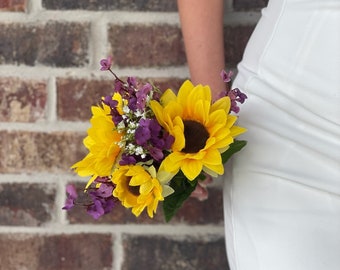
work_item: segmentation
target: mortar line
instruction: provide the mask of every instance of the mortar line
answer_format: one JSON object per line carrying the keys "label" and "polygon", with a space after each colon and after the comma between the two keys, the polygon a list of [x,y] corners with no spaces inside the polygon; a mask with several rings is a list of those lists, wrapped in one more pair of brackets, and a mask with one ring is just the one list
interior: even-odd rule
{"label": "mortar line", "polygon": [[55,205],[56,209],[55,210],[55,221],[53,222],[63,225],[68,225],[67,215],[66,210],[62,210],[62,208],[65,204],[66,198],[66,194],[65,190],[67,181],[66,180],[64,177],[58,177],[57,189],[56,190]]}
{"label": "mortar line", "polygon": [[0,122],[0,130],[13,131],[21,131],[50,133],[55,132],[64,132],[68,131],[85,133],[89,126],[89,121],[87,120],[83,122],[60,121],[52,122],[42,122],[30,123],[8,122],[9,123],[4,122]]}
{"label": "mortar line", "polygon": [[27,10],[27,14],[29,15],[33,15],[38,13],[41,12],[42,8],[42,0],[35,0],[31,1],[28,1]]}
{"label": "mortar line", "polygon": [[110,11],[66,10],[49,10],[43,9],[39,3],[28,6],[28,13],[1,12],[1,21],[8,23],[21,23],[23,22],[36,24],[43,23],[50,21],[79,22],[87,22],[96,19],[104,18],[112,23],[120,25],[132,23],[153,24],[162,24],[179,25],[179,18],[177,12],[159,12],[151,11],[147,12],[143,11],[122,11],[118,10]]}
{"label": "mortar line", "polygon": [[[28,13],[1,12],[1,21],[8,23],[23,23],[21,22],[37,24],[45,23],[48,21],[54,21],[77,22],[81,23],[96,20],[105,19],[110,23],[118,25],[131,24],[145,24],[143,25],[155,24],[160,25],[165,24],[169,25],[180,26],[179,17],[178,12],[157,12],[151,11],[147,12],[143,11],[99,11],[77,10],[45,10],[39,5],[33,5],[28,9]],[[228,5],[223,19],[226,26],[255,24],[260,17],[261,11],[233,11]]]}
{"label": "mortar line", "polygon": [[122,265],[124,260],[123,261],[124,252],[122,240],[122,235],[121,233],[117,233],[116,232],[115,237],[113,240],[114,242],[112,250],[113,254],[113,262],[114,260],[113,266],[113,270],[121,270]]}
{"label": "mortar line", "polygon": [[194,237],[208,235],[222,237],[224,236],[224,228],[223,224],[192,225],[174,224],[169,225],[167,224],[109,224],[105,225],[87,224],[74,224],[68,225],[54,224],[54,226],[50,226],[49,224],[46,224],[42,227],[9,226],[0,226],[0,233],[11,233],[15,234],[22,233],[45,235],[73,234],[84,233],[113,234],[121,234],[153,236],[159,235],[167,237],[175,236],[182,237],[190,236]]}
{"label": "mortar line", "polygon": [[89,65],[93,70],[98,71],[100,66],[99,63],[100,59],[106,58],[108,53],[108,49],[107,46],[109,46],[108,41],[108,30],[108,23],[106,19],[107,18],[101,18],[97,20],[93,20],[91,24],[91,41],[89,50],[90,54],[90,65]]}
{"label": "mortar line", "polygon": [[[5,77],[14,77],[26,79],[43,79],[47,80],[51,77],[67,77],[83,79],[98,79],[109,80],[112,78],[106,75],[101,71],[99,69],[99,62],[101,58],[105,57],[104,53],[99,53],[91,58],[97,58],[99,59],[94,59],[95,65],[92,70],[90,67],[86,68],[73,67],[69,68],[60,68],[44,66],[36,66],[32,67],[28,66],[2,65],[0,67],[0,76]],[[127,76],[137,76],[142,78],[145,77],[156,78],[160,77],[165,78],[170,78],[174,77],[179,78],[187,78],[189,74],[186,64],[181,66],[159,67],[144,68],[138,67],[127,67],[125,68],[113,66],[116,73],[122,77]]]}
{"label": "mortar line", "polygon": [[71,181],[87,183],[88,178],[87,180],[85,177],[81,177],[75,174],[70,173],[66,173],[58,172],[58,173],[57,177],[55,172],[48,172],[42,173],[36,172],[38,173],[16,173],[12,174],[1,173],[0,176],[0,183],[16,183],[21,184],[19,183],[45,184],[59,182],[59,178],[65,179],[69,179]]}
{"label": "mortar line", "polygon": [[57,92],[56,81],[55,77],[50,77],[47,82],[47,102],[46,107],[47,105],[46,115],[47,113],[46,118],[48,122],[53,123],[57,121]]}

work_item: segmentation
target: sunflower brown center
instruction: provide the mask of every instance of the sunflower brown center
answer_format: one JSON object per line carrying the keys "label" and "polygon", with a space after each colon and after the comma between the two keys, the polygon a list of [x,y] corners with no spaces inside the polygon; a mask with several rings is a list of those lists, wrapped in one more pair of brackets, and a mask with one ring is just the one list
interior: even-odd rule
{"label": "sunflower brown center", "polygon": [[131,178],[129,178],[127,182],[128,182],[128,191],[132,194],[136,196],[139,196],[140,195],[139,188],[141,186],[131,186],[130,183]]}
{"label": "sunflower brown center", "polygon": [[209,134],[205,127],[200,123],[196,121],[190,120],[185,120],[183,121],[184,125],[184,128],[185,146],[182,152],[187,153],[196,153],[198,152],[205,147],[206,142],[209,137]]}

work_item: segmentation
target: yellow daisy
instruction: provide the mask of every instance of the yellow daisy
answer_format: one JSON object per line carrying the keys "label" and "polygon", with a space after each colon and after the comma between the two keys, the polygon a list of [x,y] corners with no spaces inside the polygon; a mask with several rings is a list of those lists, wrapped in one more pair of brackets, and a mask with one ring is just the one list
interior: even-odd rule
{"label": "yellow daisy", "polygon": [[165,196],[169,195],[172,191],[170,187],[165,184],[167,183],[173,175],[167,174],[157,174],[156,170],[153,166],[149,167],[144,167],[140,165],[128,165],[119,167],[112,173],[112,181],[116,186],[112,194],[119,199],[124,207],[128,208],[132,208],[132,212],[137,218],[146,207],[148,215],[152,218],[157,209],[159,201],[163,201]]}
{"label": "yellow daisy", "polygon": [[214,176],[220,175],[224,173],[224,168],[222,162],[221,154],[228,149],[229,145],[233,142],[235,137],[245,131],[243,127],[233,126],[238,117],[229,114],[230,106],[230,101],[229,97],[223,97],[212,104],[211,91],[209,87],[200,85],[195,86],[189,81],[185,81],[179,90],[178,95],[169,89],[165,91],[161,98],[160,103],[156,101],[151,101],[150,105],[158,121],[175,139],[171,149],[172,151],[164,160],[162,164],[165,170],[176,174],[180,169],[189,180],[193,180],[200,174],[202,170]]}
{"label": "yellow daisy", "polygon": [[121,149],[118,145],[122,135],[115,131],[115,127],[110,115],[110,108],[106,105],[102,103],[103,107],[97,106],[92,106],[91,108],[93,116],[90,121],[92,126],[88,130],[88,135],[83,142],[85,146],[89,151],[89,152],[84,159],[76,163],[71,167],[81,176],[92,176],[87,186],[89,186],[97,176],[107,176],[111,175],[113,167],[119,154]]}

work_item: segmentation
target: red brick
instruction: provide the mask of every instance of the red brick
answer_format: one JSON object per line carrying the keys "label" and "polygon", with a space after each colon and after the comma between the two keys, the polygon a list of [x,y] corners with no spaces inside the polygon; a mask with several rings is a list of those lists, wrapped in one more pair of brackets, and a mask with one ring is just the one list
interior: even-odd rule
{"label": "red brick", "polygon": [[99,104],[102,96],[112,94],[113,84],[113,80],[90,80],[82,79],[62,78],[58,78],[57,81],[57,114],[59,119],[71,121],[84,120],[86,121],[90,119],[91,115],[91,106]]}
{"label": "red brick", "polygon": [[[186,63],[186,59],[182,37],[179,27],[168,25],[139,25],[133,24],[131,25],[112,25],[109,29],[109,41],[114,59],[115,64],[122,67],[133,66],[143,67],[160,66],[179,66]],[[247,42],[255,26],[244,25],[246,26],[226,26],[224,31],[225,33],[225,50],[227,66],[234,68],[238,62],[242,59],[243,52]]]}
{"label": "red brick", "polygon": [[52,235],[26,234],[19,234],[0,234],[0,260],[1,262],[0,269],[13,270],[23,269],[46,270],[81,270],[104,269],[112,269],[113,260],[112,255],[112,237],[108,234],[94,234]]}
{"label": "red brick", "polygon": [[[104,96],[112,94],[113,86],[113,78],[110,80],[93,80],[69,78],[57,78],[57,91],[58,95],[57,108],[57,112],[59,120],[76,121],[88,121],[91,116],[91,106],[99,104],[102,96]],[[141,83],[150,81],[162,90],[168,89],[166,88],[178,89],[184,79],[172,78],[153,78],[151,79],[139,79]]]}
{"label": "red brick", "polygon": [[49,66],[66,67],[85,66],[88,62],[88,52],[90,29],[90,24],[86,23],[64,22],[50,21],[46,23],[4,23],[0,24],[0,64],[23,64],[33,66],[37,64],[41,64]]}
{"label": "red brick", "polygon": [[254,25],[246,25],[244,26],[230,26],[224,28],[225,60],[226,65],[230,68],[235,68],[238,63],[242,58],[244,50],[251,35],[254,29]]}
{"label": "red brick", "polygon": [[136,1],[124,0],[117,1],[107,0],[71,0],[73,1],[65,0],[43,0],[42,4],[45,8],[49,9],[66,10],[80,9],[91,10],[101,10],[105,11],[110,10],[115,10],[138,11],[165,11],[169,12],[178,10],[177,9],[176,1],[160,0],[140,0]]}
{"label": "red brick", "polygon": [[254,10],[258,10],[268,5],[268,0],[233,0],[233,6],[235,11],[245,11]]}
{"label": "red brick", "polygon": [[47,96],[46,81],[24,80],[14,77],[0,77],[0,121],[19,122],[33,122],[44,119],[46,116],[46,104]]}
{"label": "red brick", "polygon": [[56,190],[54,185],[35,184],[25,183],[24,183],[0,184],[0,225],[11,226],[39,226],[44,223],[51,221],[53,213],[55,209],[54,200],[55,202],[55,194]]}
{"label": "red brick", "polygon": [[[171,224],[205,225],[210,224],[220,225],[223,224],[223,202],[221,189],[217,188],[210,188],[209,191],[210,195],[208,200],[201,202],[194,198],[190,198],[184,203],[182,207],[169,223]],[[149,218],[145,211],[137,218],[131,213],[131,209],[125,209],[119,202],[117,204],[111,213],[103,216],[98,220],[94,220],[91,216],[86,213],[85,207],[78,205],[74,208],[68,211],[68,219],[71,224],[83,223],[84,224],[161,224],[166,224],[163,213],[162,206],[160,203],[157,212],[153,219]],[[87,201],[85,196],[82,192],[85,186],[85,183],[78,183],[76,186],[80,196],[79,201]]]}
{"label": "red brick", "polygon": [[122,67],[131,66],[142,66],[146,67],[155,66],[164,66],[181,65],[185,63],[185,56],[182,38],[180,30],[177,26],[167,25],[146,25],[131,24],[127,25],[111,25],[109,28],[109,41],[111,45],[115,64]]}
{"label": "red brick", "polygon": [[176,92],[180,87],[182,85],[186,78],[184,79],[169,77],[171,78],[156,78],[144,79],[144,81],[149,81],[151,82],[162,91],[164,92],[166,90],[170,88],[171,89]]}
{"label": "red brick", "polygon": [[168,270],[176,270],[180,269],[191,270],[203,270],[222,269],[229,270],[226,254],[224,241],[223,237],[210,236],[193,238],[191,237],[179,237],[149,236],[125,235],[123,236],[124,260],[121,270],[132,270],[137,269],[136,266],[140,269],[157,270],[161,269]]}
{"label": "red brick", "polygon": [[86,134],[85,133],[59,132],[41,132],[19,131],[0,131],[0,172],[5,173],[50,172],[70,172],[70,166],[85,155],[85,149],[82,144],[82,141]]}
{"label": "red brick", "polygon": [[26,6],[27,2],[26,0],[0,0],[0,11],[14,11],[23,12],[26,10]]}
{"label": "red brick", "polygon": [[189,224],[223,224],[223,196],[221,188],[209,188],[209,196],[207,200],[203,201],[199,201],[195,198],[191,198],[184,203],[182,208],[178,212],[173,220],[177,223],[182,222]]}

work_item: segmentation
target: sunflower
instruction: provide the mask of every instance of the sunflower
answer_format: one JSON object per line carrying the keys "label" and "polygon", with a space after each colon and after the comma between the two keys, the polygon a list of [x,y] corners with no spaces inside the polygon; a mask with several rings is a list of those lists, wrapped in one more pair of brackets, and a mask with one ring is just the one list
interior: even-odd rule
{"label": "sunflower", "polygon": [[137,218],[146,207],[148,215],[152,218],[157,209],[159,201],[163,201],[165,196],[169,195],[173,190],[168,186],[166,184],[173,175],[161,173],[156,173],[156,169],[153,166],[149,167],[144,167],[140,165],[128,165],[119,167],[112,173],[112,181],[116,186],[113,192],[113,196],[117,197],[121,201],[123,206],[127,208],[132,208],[132,212]]}
{"label": "sunflower", "polygon": [[89,151],[89,152],[84,159],[76,163],[71,167],[81,176],[92,176],[87,186],[91,184],[96,177],[101,176],[107,176],[111,175],[113,167],[121,150],[117,143],[120,142],[122,135],[116,131],[110,112],[109,106],[102,104],[103,107],[97,106],[92,106],[91,108],[93,116],[90,121],[92,126],[88,130],[88,135],[83,142],[85,146]]}
{"label": "sunflower", "polygon": [[188,80],[183,83],[177,95],[170,89],[166,90],[162,96],[160,102],[155,101],[151,101],[150,105],[158,121],[175,139],[171,149],[171,153],[163,160],[162,165],[167,172],[177,173],[180,169],[189,180],[193,180],[200,174],[202,170],[214,176],[220,175],[224,173],[224,168],[222,162],[221,154],[228,149],[229,145],[233,142],[235,137],[245,131],[243,127],[233,126],[238,117],[229,114],[230,108],[230,97],[223,97],[212,104],[211,91],[209,87],[200,85],[195,86]]}

